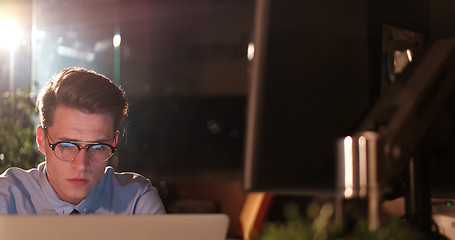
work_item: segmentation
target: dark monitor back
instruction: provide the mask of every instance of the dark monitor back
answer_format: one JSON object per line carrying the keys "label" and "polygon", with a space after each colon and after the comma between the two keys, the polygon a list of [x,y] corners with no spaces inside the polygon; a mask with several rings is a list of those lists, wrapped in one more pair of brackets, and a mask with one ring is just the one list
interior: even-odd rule
{"label": "dark monitor back", "polygon": [[257,1],[254,38],[255,55],[251,65],[250,87],[247,117],[247,128],[244,184],[246,190],[285,193],[318,194],[323,193],[330,194],[334,192],[335,180],[335,159],[334,148],[336,139],[351,133],[369,106],[369,94],[366,4],[355,1],[275,1]]}

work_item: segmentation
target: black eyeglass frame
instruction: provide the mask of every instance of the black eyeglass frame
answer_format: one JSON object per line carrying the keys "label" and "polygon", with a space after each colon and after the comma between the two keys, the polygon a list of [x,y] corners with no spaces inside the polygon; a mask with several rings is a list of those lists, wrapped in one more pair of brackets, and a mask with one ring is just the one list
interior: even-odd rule
{"label": "black eyeglass frame", "polygon": [[[109,144],[105,143],[99,143],[83,142],[63,141],[59,141],[54,143],[50,143],[49,138],[50,138],[48,135],[48,143],[49,147],[53,150],[55,156],[55,148],[56,148],[58,144],[66,143],[75,145],[78,149],[79,152],[81,149],[85,149],[87,151],[92,147],[94,146],[101,145],[109,147],[111,149],[111,153],[107,158],[102,161],[94,161],[97,162],[104,162],[108,160],[114,153],[117,149],[117,147],[115,147]],[[65,160],[60,158],[56,155],[57,158],[63,161],[71,162],[75,159],[68,160]],[[80,146],[80,144],[82,144],[87,145],[84,147]]]}

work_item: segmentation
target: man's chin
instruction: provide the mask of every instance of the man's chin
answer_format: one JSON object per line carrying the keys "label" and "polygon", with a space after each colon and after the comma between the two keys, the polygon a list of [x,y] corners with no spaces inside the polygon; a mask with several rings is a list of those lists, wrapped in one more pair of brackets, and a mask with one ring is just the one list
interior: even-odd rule
{"label": "man's chin", "polygon": [[76,194],[71,194],[67,202],[68,202],[74,205],[78,205],[81,201],[85,199],[88,194],[85,194],[80,193]]}

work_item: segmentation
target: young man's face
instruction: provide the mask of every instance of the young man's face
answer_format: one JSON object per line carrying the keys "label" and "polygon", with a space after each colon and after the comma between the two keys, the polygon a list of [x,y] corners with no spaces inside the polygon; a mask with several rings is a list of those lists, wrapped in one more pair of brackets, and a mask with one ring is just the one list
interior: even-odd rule
{"label": "young man's face", "polygon": [[113,130],[113,120],[109,114],[87,114],[76,109],[62,106],[58,106],[55,111],[52,126],[46,126],[47,137],[42,127],[38,127],[37,132],[37,141],[40,151],[44,153],[46,157],[47,177],[50,184],[62,200],[76,205],[82,201],[90,192],[103,176],[107,162],[94,162],[87,158],[86,149],[81,149],[74,160],[69,162],[63,161],[57,158],[48,143],[53,144],[59,141],[85,142],[94,143],[108,143],[115,147],[117,135]]}

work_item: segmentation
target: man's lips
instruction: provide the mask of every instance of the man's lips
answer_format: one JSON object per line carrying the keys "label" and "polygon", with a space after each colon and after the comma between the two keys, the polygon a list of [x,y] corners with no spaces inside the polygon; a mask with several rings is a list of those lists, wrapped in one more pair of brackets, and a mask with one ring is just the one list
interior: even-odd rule
{"label": "man's lips", "polygon": [[77,186],[81,186],[87,184],[89,182],[88,179],[82,178],[70,178],[72,179],[67,179],[68,182],[73,185]]}

